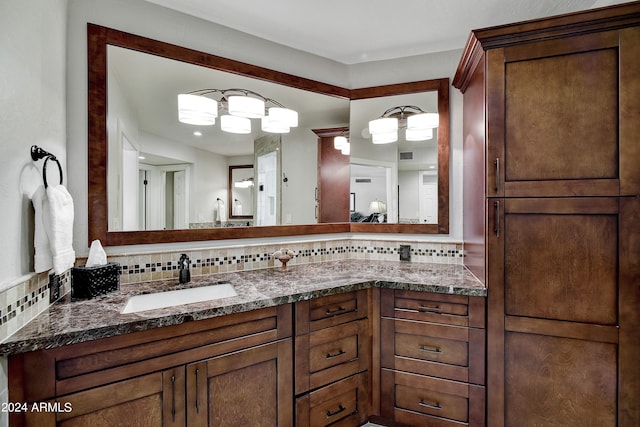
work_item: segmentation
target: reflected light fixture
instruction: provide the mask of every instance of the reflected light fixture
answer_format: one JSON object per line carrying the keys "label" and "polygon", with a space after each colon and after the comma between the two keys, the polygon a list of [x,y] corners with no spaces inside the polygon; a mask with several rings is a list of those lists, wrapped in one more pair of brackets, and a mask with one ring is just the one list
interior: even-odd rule
{"label": "reflected light fixture", "polygon": [[398,129],[404,129],[405,133],[405,139],[408,141],[421,141],[433,138],[433,129],[438,127],[439,123],[439,117],[438,113],[429,113],[416,106],[405,105],[393,107],[387,110],[378,118],[369,122],[368,130],[371,135],[372,143],[377,144],[385,144],[394,142],[398,140]]}
{"label": "reflected light fixture", "polygon": [[340,150],[343,155],[350,155],[350,143],[346,135],[348,134],[347,132],[343,132],[339,135],[334,137],[334,149],[339,150]]}
{"label": "reflected light fixture", "polygon": [[235,89],[202,89],[184,94],[178,94],[178,120],[183,123],[203,126],[215,124],[215,119],[220,115],[221,129],[227,132],[239,134],[246,134],[251,133],[251,119],[260,118],[262,124],[261,129],[266,132],[273,133],[288,133],[291,127],[298,127],[298,113],[285,107],[277,101],[263,96],[251,90],[233,88]]}
{"label": "reflected light fixture", "polygon": [[234,187],[239,188],[249,188],[254,186],[254,180],[251,176],[251,178],[247,178],[240,181],[238,181],[234,182]]}
{"label": "reflected light fixture", "polygon": [[375,200],[370,203],[369,208],[369,213],[371,214],[375,214],[386,213],[387,211],[387,207],[385,202],[377,200]]}

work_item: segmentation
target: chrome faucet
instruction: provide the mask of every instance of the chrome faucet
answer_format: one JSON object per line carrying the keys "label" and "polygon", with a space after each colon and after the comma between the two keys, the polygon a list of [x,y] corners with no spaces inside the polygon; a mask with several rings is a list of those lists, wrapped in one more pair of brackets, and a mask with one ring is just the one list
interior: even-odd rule
{"label": "chrome faucet", "polygon": [[181,254],[178,264],[179,274],[179,282],[181,284],[190,282],[190,260],[186,254]]}

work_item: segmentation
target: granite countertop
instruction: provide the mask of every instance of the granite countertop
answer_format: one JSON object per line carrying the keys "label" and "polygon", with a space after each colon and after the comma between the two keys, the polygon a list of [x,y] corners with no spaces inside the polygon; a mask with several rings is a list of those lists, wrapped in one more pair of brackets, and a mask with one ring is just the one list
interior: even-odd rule
{"label": "granite countertop", "polygon": [[[0,344],[0,353],[6,355],[51,348],[165,326],[300,301],[328,295],[375,287],[478,296],[487,296],[486,288],[462,265],[414,263],[386,261],[344,260],[293,266],[289,265],[286,271],[276,268],[216,274],[195,277],[187,285],[180,285],[176,279],[121,285],[120,290],[94,299],[72,302],[69,295],[54,304]],[[121,313],[128,299],[133,295],[214,284],[220,281],[229,281],[239,295],[233,297],[128,314]]]}

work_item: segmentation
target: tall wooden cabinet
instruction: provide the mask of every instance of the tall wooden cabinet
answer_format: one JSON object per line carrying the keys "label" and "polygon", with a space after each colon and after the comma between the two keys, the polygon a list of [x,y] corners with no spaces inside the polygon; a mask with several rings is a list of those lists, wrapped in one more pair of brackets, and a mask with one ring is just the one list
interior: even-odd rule
{"label": "tall wooden cabinet", "polygon": [[318,162],[316,200],[316,217],[318,223],[350,222],[349,204],[350,178],[350,171],[349,156],[343,155],[341,151],[334,148],[334,136],[348,136],[348,128],[343,126],[338,128],[318,129],[313,130],[318,137]]}
{"label": "tall wooden cabinet", "polygon": [[640,244],[640,2],[472,32],[453,82],[464,94],[464,229],[466,265],[488,286],[487,343],[487,424],[491,426],[640,426],[640,420]]}

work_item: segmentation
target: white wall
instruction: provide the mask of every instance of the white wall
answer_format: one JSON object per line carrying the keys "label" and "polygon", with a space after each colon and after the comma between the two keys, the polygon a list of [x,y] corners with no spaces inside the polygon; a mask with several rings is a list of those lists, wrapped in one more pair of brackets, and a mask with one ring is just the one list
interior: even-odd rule
{"label": "white wall", "polygon": [[[28,195],[42,182],[40,174],[43,162],[33,163],[30,157],[30,146],[35,144],[55,154],[62,164],[66,183],[68,185],[65,118],[65,100],[66,12],[67,0],[20,0],[22,1],[0,1],[0,207],[0,285],[9,283],[33,270],[33,209]],[[50,182],[58,182],[57,166],[50,164],[48,168]]]}

